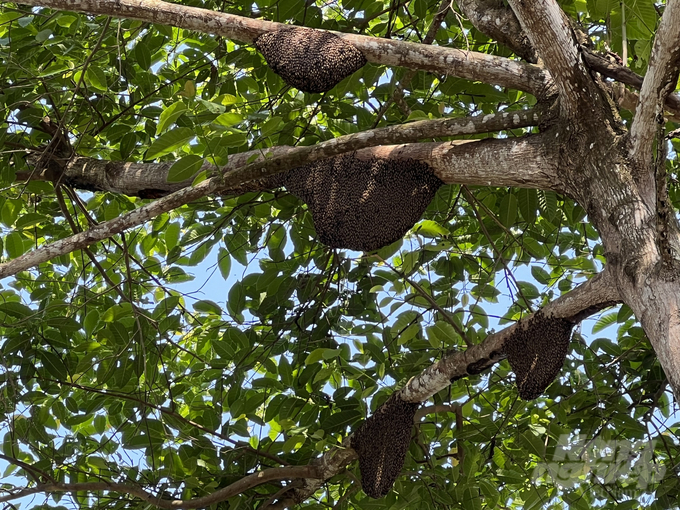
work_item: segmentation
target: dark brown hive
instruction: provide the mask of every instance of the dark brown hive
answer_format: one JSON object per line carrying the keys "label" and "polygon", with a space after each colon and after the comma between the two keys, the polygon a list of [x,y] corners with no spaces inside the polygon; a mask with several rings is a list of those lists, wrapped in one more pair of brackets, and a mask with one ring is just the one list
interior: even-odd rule
{"label": "dark brown hive", "polygon": [[508,360],[516,376],[516,383],[520,397],[525,400],[531,400],[540,396],[556,377],[562,368],[568,349],[571,334],[574,324],[566,319],[560,318],[548,317],[539,312],[527,321],[522,321],[517,327],[510,338],[505,342],[504,349],[508,356]]}
{"label": "dark brown hive", "polygon": [[271,69],[288,84],[304,92],[318,93],[330,90],[339,82],[365,65],[367,61],[361,52],[341,38],[328,32],[293,27],[262,34],[254,42],[257,49],[262,53]]}
{"label": "dark brown hive", "polygon": [[372,498],[381,498],[390,491],[402,469],[410,443],[415,413],[421,404],[404,402],[395,393],[369,418],[362,425],[353,435],[351,445],[358,454],[362,486],[365,493]]}
{"label": "dark brown hive", "polygon": [[435,176],[427,164],[410,159],[393,160],[375,158],[361,159],[353,153],[318,161],[276,176],[276,183],[286,187],[288,191],[306,203],[311,213],[319,240],[330,247],[366,251],[376,250],[401,238],[418,221],[443,182]]}

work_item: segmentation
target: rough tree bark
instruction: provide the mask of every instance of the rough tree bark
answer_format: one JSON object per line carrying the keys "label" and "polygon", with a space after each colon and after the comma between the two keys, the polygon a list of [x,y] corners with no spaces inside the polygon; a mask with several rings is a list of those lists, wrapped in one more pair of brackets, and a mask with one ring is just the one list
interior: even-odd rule
{"label": "rough tree bark", "polygon": [[[676,396],[680,395],[680,325],[678,316],[680,289],[678,284],[677,251],[673,250],[673,256],[665,260],[659,248],[659,213],[654,189],[655,175],[653,143],[667,143],[659,137],[658,118],[663,122],[661,106],[677,81],[678,72],[677,55],[678,39],[677,2],[668,2],[661,23],[650,62],[650,69],[663,66],[664,71],[648,73],[643,82],[640,101],[653,106],[637,109],[630,136],[611,107],[606,92],[591,77],[579,58],[576,38],[566,23],[559,23],[562,16],[556,3],[551,1],[529,2],[514,0],[510,3],[560,89],[560,101],[563,105],[558,134],[566,144],[560,162],[561,173],[567,184],[569,193],[586,208],[590,220],[602,236],[608,264],[615,275],[620,294],[635,313],[653,345]],[[677,222],[672,215],[666,215],[660,229],[672,247],[678,246]],[[676,32],[663,28],[668,25],[675,26]]]}
{"label": "rough tree bark", "polygon": [[[356,150],[388,144],[416,142],[422,139],[485,133],[538,125],[540,118],[540,109],[479,115],[467,118],[449,118],[420,121],[360,132],[339,137],[311,146],[288,147],[280,146],[267,151],[252,151],[231,155],[229,164],[220,171],[227,172],[246,166],[252,156],[259,156],[258,161],[282,171],[307,163]],[[196,175],[181,182],[168,182],[168,171],[175,162],[157,163],[133,163],[108,161],[76,156],[59,165],[40,165],[40,170],[17,173],[17,179],[55,181],[81,189],[92,191],[106,191],[145,198],[156,198],[190,186],[197,174],[203,171],[216,172],[217,168],[206,161]],[[456,179],[455,174],[465,172],[470,174],[468,184],[482,184],[492,176],[464,165],[459,156],[463,154],[469,155],[473,146],[461,149],[440,145],[439,158],[434,156],[427,158],[442,179]],[[527,170],[517,171],[522,166],[513,166],[513,162],[500,159],[493,163],[504,168],[490,169],[494,173],[503,174],[518,187],[524,178],[530,186],[535,179],[536,187],[551,189],[553,184],[552,175],[546,174],[540,183],[545,161],[538,161]],[[417,144],[402,148],[403,157],[420,158],[424,155],[415,153],[422,150]],[[261,178],[256,185],[257,189],[272,189],[271,184]],[[246,191],[239,186],[222,191],[229,194],[239,194]],[[448,153],[452,162],[444,164],[441,160]],[[520,152],[510,146],[509,152],[516,155]],[[246,187],[247,179],[241,184]]]}
{"label": "rough tree bark", "polygon": [[[0,266],[1,278],[61,254],[87,246],[186,202],[218,192],[236,191],[252,179],[261,179],[313,159],[358,149],[391,157],[415,157],[428,161],[445,182],[534,187],[557,189],[578,201],[586,209],[589,219],[601,235],[607,261],[604,272],[545,308],[556,316],[577,320],[620,301],[631,307],[649,338],[677,398],[680,394],[680,229],[674,215],[662,210],[667,200],[655,156],[666,142],[662,128],[664,109],[677,112],[678,98],[670,95],[677,83],[680,51],[680,1],[668,0],[656,38],[647,74],[642,81],[583,48],[556,0],[509,0],[512,13],[491,0],[460,0],[459,5],[478,28],[507,45],[529,60],[543,63],[538,65],[469,52],[346,34],[338,34],[362,51],[371,62],[439,72],[532,92],[542,101],[558,106],[541,123],[542,134],[518,140],[499,140],[458,145],[449,143],[384,146],[386,132],[354,135],[344,146],[340,139],[312,148],[277,148],[273,158],[252,163],[231,163],[224,173],[192,188],[176,189],[162,183],[168,166],[158,166],[154,183],[132,184],[141,166],[119,164],[116,183],[101,177],[108,169],[97,169],[100,164],[79,157],[68,164],[65,173],[79,183],[98,183],[92,187],[136,194],[145,189],[155,189],[162,193],[173,193],[124,216],[66,240],[47,246]],[[260,33],[278,28],[278,24],[149,0],[123,0],[112,2],[89,0],[29,0],[23,3],[145,20],[214,33],[249,43]],[[485,368],[502,359],[502,344],[513,329],[508,328],[463,352],[449,355],[413,379],[400,392],[400,398],[410,402],[424,401],[456,378],[470,374],[469,367]],[[303,486],[282,497],[272,508],[285,508],[306,498],[356,457],[348,448],[329,452],[315,462],[317,477],[305,479]],[[607,87],[591,69],[642,89],[631,130],[622,123]],[[423,131],[403,135],[412,125],[391,130],[388,137],[399,136],[402,142],[424,138]],[[426,125],[449,137],[465,131],[446,130],[445,123]],[[480,9],[493,4],[497,18],[484,17]],[[511,174],[508,161],[522,161],[521,169]],[[505,32],[511,25],[523,29],[513,35]],[[89,166],[95,166],[88,178],[85,174]]]}

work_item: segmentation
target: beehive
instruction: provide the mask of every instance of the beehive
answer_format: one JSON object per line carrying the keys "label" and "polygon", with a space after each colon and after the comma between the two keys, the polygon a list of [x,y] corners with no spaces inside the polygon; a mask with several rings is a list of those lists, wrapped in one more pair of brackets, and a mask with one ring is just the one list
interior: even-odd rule
{"label": "beehive", "polygon": [[525,400],[531,400],[539,397],[553,381],[561,370],[568,350],[571,334],[574,324],[566,319],[561,318],[549,317],[539,312],[527,321],[522,321],[504,345],[508,360],[516,376],[516,383],[520,397]]}
{"label": "beehive", "polygon": [[254,42],[257,49],[261,52],[271,69],[282,78],[284,82],[302,91],[315,93],[328,91],[346,77],[352,74],[366,64],[366,59],[361,52],[341,38],[329,32],[293,27],[262,34]]}
{"label": "beehive", "polygon": [[354,153],[318,161],[281,174],[275,181],[306,203],[310,211],[319,240],[330,247],[366,251],[376,250],[401,238],[419,220],[438,189],[443,183],[425,163],[410,159],[360,158]]}
{"label": "beehive", "polygon": [[415,413],[420,405],[419,403],[409,403],[401,400],[395,392],[370,418],[369,417],[353,435],[351,445],[358,454],[362,488],[367,495],[373,498],[381,498],[390,491],[402,469],[410,443]]}

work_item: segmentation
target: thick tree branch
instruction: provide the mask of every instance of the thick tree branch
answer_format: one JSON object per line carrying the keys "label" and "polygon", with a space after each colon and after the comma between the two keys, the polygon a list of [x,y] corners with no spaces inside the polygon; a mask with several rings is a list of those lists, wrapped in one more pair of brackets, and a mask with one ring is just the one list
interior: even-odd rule
{"label": "thick tree branch", "polygon": [[[518,325],[515,324],[497,333],[491,334],[481,343],[463,351],[449,354],[426,369],[419,375],[411,379],[401,391],[401,399],[410,402],[422,402],[448,386],[454,380],[485,370],[503,358],[503,345]],[[576,323],[603,309],[621,302],[614,280],[607,268],[602,272],[542,308],[541,312],[547,315],[567,319]]]}
{"label": "thick tree branch", "polygon": [[444,183],[489,186],[501,186],[546,189],[565,192],[562,186],[556,156],[556,149],[550,136],[541,134],[519,139],[489,139],[477,141],[445,142],[438,142],[374,147],[357,151],[357,156],[366,158],[375,157],[393,159],[414,159],[429,164],[436,174]]}
{"label": "thick tree branch", "polygon": [[[411,379],[400,391],[400,397],[407,402],[422,402],[451,384],[454,380],[478,373],[490,367],[504,358],[503,345],[518,325],[515,324],[497,333],[492,334],[479,344],[464,351],[450,353]],[[613,276],[606,267],[604,271],[542,308],[541,312],[549,316],[565,318],[577,323],[603,309],[621,302]],[[333,449],[323,455],[317,462],[324,463],[322,459],[329,457],[325,463],[329,468],[325,473],[327,479],[339,473],[347,464],[333,463],[333,459],[351,462],[357,458],[356,453],[349,446],[349,441],[345,439],[344,448]],[[324,479],[307,480],[307,487],[295,490],[293,495],[272,508],[280,509],[289,508],[311,496],[324,483]]]}
{"label": "thick tree branch", "polygon": [[638,171],[647,172],[653,160],[653,154],[652,150],[659,123],[663,123],[664,104],[668,95],[675,89],[677,83],[680,65],[680,0],[668,0],[665,10],[655,37],[648,67],[641,89],[638,107],[630,129],[631,137],[631,157],[638,167]]}
{"label": "thick tree branch", "polygon": [[592,83],[580,62],[577,42],[568,20],[555,0],[509,0],[510,5],[517,16],[521,25],[553,78],[562,99],[561,108],[573,118],[577,116],[577,111],[587,106],[590,112],[596,95]]}
{"label": "thick tree branch", "polygon": [[349,446],[349,438],[346,438],[342,447],[337,447],[333,448],[309,464],[316,467],[319,478],[306,478],[302,480],[303,484],[301,488],[295,488],[292,495],[270,507],[273,509],[293,508],[296,504],[305,500],[316,492],[327,480],[340,473],[349,464],[359,458],[355,450]]}
{"label": "thick tree branch", "polygon": [[[415,159],[428,163],[438,177],[446,183],[527,187],[562,191],[552,137],[545,135],[535,135],[520,139],[491,139],[466,142],[436,142],[374,147],[356,151],[359,158],[378,157],[396,159]],[[241,186],[248,181],[262,179],[298,166],[304,162],[322,159],[327,156],[313,146],[296,148],[281,156],[269,158],[264,154],[256,161],[237,168],[234,162],[244,158],[233,158],[224,169],[225,173],[203,181],[194,187],[182,189],[112,220],[106,221],[88,230],[46,245],[0,265],[0,278],[13,275],[59,256],[85,247],[139,225],[161,214],[203,197]]]}
{"label": "thick tree branch", "polygon": [[[582,56],[586,64],[590,69],[616,81],[640,90],[643,83],[643,77],[628,68],[616,63],[601,55],[596,54],[587,48],[581,46]],[[670,112],[675,116],[680,116],[680,97],[676,94],[670,94],[666,97],[665,106],[666,110]],[[631,105],[626,97],[626,105],[621,104],[619,105],[631,111],[636,111],[636,105]],[[635,103],[637,104],[639,100],[636,96]],[[621,92],[622,97],[624,92]]]}
{"label": "thick tree branch", "polygon": [[[363,53],[369,62],[432,72],[493,84],[537,94],[543,89],[546,79],[543,69],[533,65],[487,54],[353,34],[336,33]],[[226,38],[251,44],[261,34],[287,27],[285,24],[247,18],[235,15],[155,0],[26,0],[24,4],[47,7],[55,9],[106,15],[168,25],[222,36]]]}
{"label": "thick tree branch", "polygon": [[530,41],[523,30],[513,11],[509,9],[499,0],[457,0],[458,6],[476,29],[511,49],[515,53],[529,62],[537,63],[537,54]]}
{"label": "thick tree branch", "polygon": [[[639,94],[629,90],[626,86],[621,83],[613,83],[611,89],[612,95],[615,102],[618,107],[635,113],[639,102]],[[680,123],[680,109],[675,110],[669,107],[669,102],[667,99],[666,106],[667,112],[666,116],[667,120],[678,123]]]}
{"label": "thick tree branch", "polygon": [[93,491],[103,491],[135,496],[152,505],[164,509],[195,509],[204,508],[216,503],[224,501],[259,485],[273,481],[290,480],[302,478],[313,478],[322,474],[317,475],[317,467],[313,465],[305,466],[291,466],[275,468],[271,468],[245,476],[232,484],[203,497],[187,500],[166,499],[155,496],[139,487],[127,484],[108,482],[58,483],[51,483],[39,484],[35,487],[28,488],[0,497],[0,502],[6,502],[35,494],[42,493]]}
{"label": "thick tree branch", "polygon": [[[298,147],[279,147],[268,150],[274,158],[287,155],[303,165],[313,154],[315,159],[321,159],[350,151],[378,145],[415,142],[419,140],[494,132],[537,125],[540,118],[538,109],[532,109],[460,118],[446,118],[413,122],[345,135],[310,146]],[[195,176],[182,182],[174,183],[167,182],[168,172],[174,161],[161,163],[133,163],[106,161],[85,157],[76,157],[58,175],[54,175],[53,165],[45,165],[41,172],[30,171],[17,174],[18,179],[57,181],[72,187],[92,191],[107,191],[145,198],[157,198],[191,185]],[[263,154],[260,150],[230,155],[230,167],[236,168],[246,165],[251,156]],[[267,189],[267,183],[253,183],[248,186],[225,191],[230,194],[239,194],[256,189]],[[200,170],[214,172],[218,168],[206,162]]]}
{"label": "thick tree branch", "polygon": [[[672,389],[677,401],[680,394],[680,295],[678,288],[677,272],[665,270],[660,262],[661,258],[658,254],[650,253],[647,260],[635,260],[645,273],[637,270],[634,274],[630,269],[631,264],[618,264],[617,275],[617,285],[622,295],[626,295],[626,303],[633,311],[636,317],[640,322]],[[680,242],[680,238],[674,231],[671,240],[676,248]],[[653,249],[654,241],[647,242]]]}

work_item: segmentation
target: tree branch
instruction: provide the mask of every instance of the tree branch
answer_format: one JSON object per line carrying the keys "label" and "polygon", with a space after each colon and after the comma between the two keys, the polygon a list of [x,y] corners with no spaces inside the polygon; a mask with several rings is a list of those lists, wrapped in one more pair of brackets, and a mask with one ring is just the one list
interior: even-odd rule
{"label": "tree branch", "polygon": [[592,104],[594,100],[593,85],[580,62],[577,42],[568,20],[555,0],[509,0],[510,5],[517,16],[521,25],[553,78],[562,99],[561,104],[562,109],[575,119],[579,107],[588,106],[588,111],[592,111]]}
{"label": "tree branch", "polygon": [[434,405],[422,407],[416,411],[414,418],[414,423],[419,423],[421,419],[430,414],[455,413],[461,407],[460,404],[453,403],[455,404],[446,404]]}
{"label": "tree branch", "polygon": [[[355,150],[378,145],[415,142],[419,140],[494,132],[537,125],[540,119],[539,109],[530,109],[460,118],[447,118],[419,121],[345,135],[310,146],[294,147],[284,146],[266,150],[275,158],[289,155],[303,165],[313,153],[316,160]],[[168,172],[174,161],[159,163],[133,163],[106,161],[87,157],[76,157],[56,176],[52,170],[53,165],[44,165],[41,173],[34,170],[16,174],[18,179],[58,181],[71,187],[93,191],[107,191],[145,198],[156,198],[192,185],[195,176],[181,182],[171,183],[167,182]],[[252,156],[264,154],[261,149],[228,156],[231,168],[244,167]],[[266,183],[252,183],[248,186],[238,187],[225,191],[229,194],[241,194],[248,191],[268,189]],[[206,162],[199,171],[215,172],[217,167]]]}
{"label": "tree branch", "polygon": [[[611,88],[612,95],[616,104],[620,108],[628,110],[635,113],[639,102],[639,94],[636,93],[630,90],[622,83],[615,83]],[[667,116],[666,114],[667,120],[678,123],[680,123],[680,108],[677,109],[669,107],[670,99],[675,98],[679,96],[673,95],[668,97],[666,102]]]}
{"label": "tree branch", "polygon": [[[366,148],[356,153],[359,158],[415,159],[429,164],[436,175],[446,183],[527,187],[562,191],[552,137],[541,134],[519,139],[492,139],[463,142],[433,142]],[[327,156],[315,146],[296,148],[281,156],[269,158],[264,154],[256,161],[236,169],[233,162],[240,162],[244,158],[233,158],[224,169],[225,173],[203,181],[194,187],[185,188],[116,218],[99,224],[85,231],[43,246],[0,265],[0,278],[10,276],[62,255],[85,247],[139,225],[159,215],[201,198],[240,186],[249,181],[265,178],[301,165],[306,162],[321,159]]]}
{"label": "tree branch", "polygon": [[486,186],[501,186],[546,189],[565,192],[562,186],[553,141],[550,136],[540,134],[518,139],[490,139],[474,141],[437,142],[373,147],[361,150],[356,153],[359,158],[413,159],[427,163],[444,183]]}
{"label": "tree branch", "polygon": [[529,39],[524,32],[513,11],[509,9],[499,0],[458,0],[457,5],[477,30],[511,49],[515,53],[529,62],[537,63],[537,54]]}
{"label": "tree branch", "polygon": [[[333,32],[361,51],[369,62],[393,66],[399,66],[478,81],[529,92],[535,95],[540,94],[547,80],[544,70],[534,65],[481,53],[360,35]],[[60,10],[99,14],[172,26],[221,36],[246,43],[252,43],[259,35],[289,26],[284,24],[247,18],[235,15],[155,0],[27,0],[22,2],[27,5],[42,6]]]}
{"label": "tree branch", "polygon": [[667,4],[658,29],[656,33],[648,67],[641,89],[638,106],[630,129],[631,137],[631,147],[630,156],[637,165],[639,170],[648,173],[653,159],[652,150],[659,123],[663,123],[664,104],[669,94],[675,89],[678,78],[680,63],[680,2],[676,0],[669,0]]}
{"label": "tree branch", "polygon": [[[503,353],[503,345],[517,327],[517,323],[509,327],[488,336],[484,341],[464,351],[451,353],[429,367],[416,377],[412,378],[400,392],[403,400],[409,402],[421,402],[450,385],[452,381],[485,370],[505,357]],[[542,308],[541,313],[578,322],[598,311],[621,302],[614,280],[607,268],[602,272]]]}
{"label": "tree branch", "polygon": [[220,178],[211,178],[191,188],[185,188],[112,220],[107,221],[82,232],[46,245],[0,265],[0,274],[10,276],[60,256],[88,246],[122,232],[127,229],[140,225],[164,212],[168,212],[181,206],[217,192],[220,188]]}
{"label": "tree branch", "polygon": [[39,483],[42,480],[47,480],[53,482],[54,480],[50,474],[32,465],[10,456],[0,454],[0,459],[4,460],[8,463],[13,464],[24,470],[27,474],[29,476]]}
{"label": "tree branch", "polygon": [[[641,89],[643,82],[643,77],[637,74],[627,67],[615,63],[603,56],[599,55],[584,47],[581,47],[583,58],[586,64],[590,69],[598,72],[604,76],[611,78],[619,82],[632,87],[637,90]],[[674,117],[680,116],[680,97],[676,94],[670,94],[666,97],[665,104],[666,110],[672,113]],[[632,111],[636,111],[636,106],[639,100],[636,96],[635,105],[620,106]]]}

